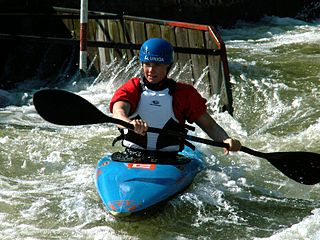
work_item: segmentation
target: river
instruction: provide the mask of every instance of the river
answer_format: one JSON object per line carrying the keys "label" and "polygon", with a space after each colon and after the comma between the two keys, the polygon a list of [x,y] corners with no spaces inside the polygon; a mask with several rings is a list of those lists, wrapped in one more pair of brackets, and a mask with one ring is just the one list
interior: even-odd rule
{"label": "river", "polygon": [[[44,121],[36,112],[32,103],[32,95],[37,89],[39,79],[32,79],[10,92],[13,104],[0,109],[0,239],[140,239],[175,239],[179,240],[196,239],[259,239],[282,240],[305,239],[320,240],[320,184],[308,186],[297,183],[285,176],[264,159],[257,158],[244,153],[235,153],[225,156],[222,149],[199,144],[195,145],[206,155],[205,167],[188,190],[168,203],[161,212],[152,217],[136,222],[116,221],[106,213],[95,188],[95,165],[101,156],[121,149],[119,145],[112,147],[111,143],[117,132],[115,126],[108,124],[72,127],[57,126]],[[320,45],[319,22],[308,23],[290,18],[267,17],[256,23],[240,23],[231,29],[219,29],[226,44],[233,88],[235,116],[215,111],[214,105],[210,105],[213,117],[223,126],[230,135],[241,140],[244,145],[263,152],[288,151],[306,151],[320,153]],[[88,79],[83,82],[76,80],[62,87],[87,99],[104,112],[108,113],[107,105],[115,88],[131,76],[139,73],[139,64],[133,60],[128,66],[109,64],[96,79]],[[207,137],[198,128],[194,134],[201,137]],[[212,104],[216,99],[208,99]]]}

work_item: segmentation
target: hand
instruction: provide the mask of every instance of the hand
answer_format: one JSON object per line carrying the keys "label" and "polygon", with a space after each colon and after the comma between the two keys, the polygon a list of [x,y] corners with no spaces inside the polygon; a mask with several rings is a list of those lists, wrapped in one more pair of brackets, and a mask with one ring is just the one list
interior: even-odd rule
{"label": "hand", "polygon": [[237,139],[228,138],[223,141],[223,142],[229,145],[229,146],[228,150],[226,147],[224,150],[225,154],[228,154],[230,150],[231,151],[239,151],[241,149],[241,145],[240,141],[236,140]]}
{"label": "hand", "polygon": [[136,133],[144,136],[146,133],[148,129],[148,124],[144,121],[141,119],[135,119],[130,122],[134,127],[134,132]]}

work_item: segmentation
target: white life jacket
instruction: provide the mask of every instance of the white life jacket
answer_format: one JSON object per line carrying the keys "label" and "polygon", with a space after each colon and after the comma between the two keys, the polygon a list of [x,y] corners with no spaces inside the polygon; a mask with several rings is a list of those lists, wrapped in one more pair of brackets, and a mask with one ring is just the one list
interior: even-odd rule
{"label": "white life jacket", "polygon": [[[149,126],[162,129],[179,130],[181,127],[173,111],[172,97],[169,93],[169,88],[159,91],[155,91],[151,90],[144,86],[138,106],[136,110],[130,117],[132,119],[143,119]],[[123,146],[130,148],[143,150],[156,151],[163,151],[176,152],[181,150],[181,141],[177,138],[169,136],[160,135],[156,133],[149,132],[144,136],[139,135],[131,131],[125,130],[125,138],[123,141]]]}

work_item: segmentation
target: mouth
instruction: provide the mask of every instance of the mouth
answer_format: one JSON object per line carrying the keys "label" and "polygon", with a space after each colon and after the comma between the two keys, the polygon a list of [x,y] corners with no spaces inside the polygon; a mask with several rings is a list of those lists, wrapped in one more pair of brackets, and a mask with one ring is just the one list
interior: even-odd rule
{"label": "mouth", "polygon": [[150,79],[154,80],[158,78],[157,77],[156,75],[148,75],[147,78]]}

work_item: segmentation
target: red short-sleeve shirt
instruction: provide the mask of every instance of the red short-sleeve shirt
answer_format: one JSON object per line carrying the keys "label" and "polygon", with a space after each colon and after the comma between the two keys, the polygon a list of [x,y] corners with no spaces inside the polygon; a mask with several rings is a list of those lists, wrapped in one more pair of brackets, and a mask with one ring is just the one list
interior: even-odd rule
{"label": "red short-sleeve shirt", "polygon": [[[184,83],[178,82],[176,88],[173,94],[173,110],[176,116],[180,123],[184,123],[186,121],[192,123],[198,119],[202,115],[206,112],[207,108],[206,103],[206,99],[204,99],[192,85]],[[132,114],[135,111],[139,102],[142,91],[140,84],[140,78],[132,78],[117,89],[111,100],[110,105],[110,112],[112,112],[114,103],[118,101],[124,101],[130,103],[130,110]]]}

